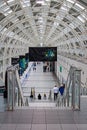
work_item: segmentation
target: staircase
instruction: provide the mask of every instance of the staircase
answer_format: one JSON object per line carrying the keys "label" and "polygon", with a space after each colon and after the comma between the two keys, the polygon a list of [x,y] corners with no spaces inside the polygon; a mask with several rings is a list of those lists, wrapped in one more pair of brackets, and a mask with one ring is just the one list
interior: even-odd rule
{"label": "staircase", "polygon": [[[36,71],[33,71],[33,68],[31,68],[31,71],[28,78],[26,79],[25,80],[22,86],[23,93],[24,97],[25,97],[29,98],[31,93],[32,88],[35,92],[35,99],[34,101],[38,102],[38,101],[38,95],[40,92],[42,99],[41,97],[41,101],[39,101],[40,102],[49,102],[49,93],[51,89],[52,95],[51,94],[53,100],[53,88],[55,84],[58,84],[57,81],[56,77],[54,76],[52,72],[43,72],[43,63],[39,63],[41,64],[37,64],[36,69]],[[46,94],[46,100],[44,100],[44,94]],[[29,101],[31,101],[30,98]]]}

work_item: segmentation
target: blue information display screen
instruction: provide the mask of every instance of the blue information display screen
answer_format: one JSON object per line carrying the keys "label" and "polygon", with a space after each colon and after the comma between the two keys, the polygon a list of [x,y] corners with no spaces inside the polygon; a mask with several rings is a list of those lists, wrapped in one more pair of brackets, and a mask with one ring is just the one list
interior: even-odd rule
{"label": "blue information display screen", "polygon": [[11,63],[13,66],[17,64],[19,64],[19,58],[11,58]]}
{"label": "blue information display screen", "polygon": [[19,75],[22,75],[26,68],[26,61],[25,56],[20,56],[19,59]]}

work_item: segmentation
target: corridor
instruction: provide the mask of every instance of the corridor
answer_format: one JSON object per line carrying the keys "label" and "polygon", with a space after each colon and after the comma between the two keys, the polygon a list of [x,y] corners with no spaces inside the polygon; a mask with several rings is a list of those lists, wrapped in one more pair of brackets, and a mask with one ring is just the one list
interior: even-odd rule
{"label": "corridor", "polygon": [[[41,63],[36,65],[36,70],[33,71],[33,65],[30,72],[26,74],[28,75],[27,76],[22,84],[23,93],[26,99],[27,96],[29,102],[29,106],[27,107],[21,106],[23,107],[15,107],[17,108],[13,111],[4,111],[0,112],[0,130],[39,130],[87,130],[87,97],[85,96],[81,96],[81,106],[80,111],[73,111],[72,108],[64,107],[56,107],[55,103],[53,99],[53,89],[54,85],[57,84],[57,80],[55,76],[51,73],[53,72],[43,72],[43,63]],[[35,99],[31,100],[30,97],[31,88],[35,88]],[[49,94],[49,90],[51,90],[52,92],[52,100],[49,100],[48,98]],[[38,100],[37,95],[40,93],[42,97],[41,100]],[[44,92],[47,96],[47,97],[45,100],[43,97]]]}

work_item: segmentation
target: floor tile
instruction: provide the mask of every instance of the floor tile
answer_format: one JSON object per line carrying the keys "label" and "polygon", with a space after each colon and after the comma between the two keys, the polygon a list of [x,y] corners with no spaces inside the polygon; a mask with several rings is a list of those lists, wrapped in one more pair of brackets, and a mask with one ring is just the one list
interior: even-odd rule
{"label": "floor tile", "polygon": [[75,124],[75,121],[71,119],[66,119],[68,120],[64,119],[61,119],[60,122],[62,124]]}
{"label": "floor tile", "polygon": [[26,124],[19,124],[16,126],[16,130],[30,130],[31,128],[31,123],[30,125]]}
{"label": "floor tile", "polygon": [[[12,112],[13,111],[5,112],[0,112],[0,130],[87,130],[87,97],[83,98],[82,96],[81,99],[81,110],[79,111],[72,111],[71,108],[61,107],[55,107],[55,102],[52,100],[53,101],[45,100],[44,102],[43,98],[40,102],[38,99],[36,101],[28,102],[31,104],[29,104],[30,106],[26,108],[26,107],[21,108],[21,107]],[[52,89],[55,84],[57,82],[52,73],[48,73],[38,72],[40,71],[39,68],[37,68],[36,73],[32,72],[31,73],[30,78],[29,76],[27,80],[25,80],[24,87],[29,86],[33,87],[35,86],[36,93],[37,93],[37,89],[42,95],[46,92],[48,95],[49,93],[48,89],[49,90]],[[53,99],[53,91],[52,93],[52,97]],[[39,83],[38,81],[39,78]],[[36,96],[37,98],[37,95]]]}
{"label": "floor tile", "polygon": [[16,124],[2,124],[0,128],[0,130],[16,130]]}
{"label": "floor tile", "polygon": [[76,124],[62,124],[62,130],[78,130]]}
{"label": "floor tile", "polygon": [[76,124],[78,129],[79,130],[87,130],[87,124]]}
{"label": "floor tile", "polygon": [[46,130],[46,124],[32,124],[32,129],[30,130]]}
{"label": "floor tile", "polygon": [[60,124],[47,124],[47,130],[62,130]]}

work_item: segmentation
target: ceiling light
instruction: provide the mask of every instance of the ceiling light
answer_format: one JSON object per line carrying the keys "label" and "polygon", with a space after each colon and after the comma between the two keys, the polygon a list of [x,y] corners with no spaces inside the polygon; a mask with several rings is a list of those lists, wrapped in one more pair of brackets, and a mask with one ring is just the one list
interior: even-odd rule
{"label": "ceiling light", "polygon": [[41,4],[44,5],[44,0],[37,0],[36,2],[37,4]]}
{"label": "ceiling light", "polygon": [[41,48],[43,45],[43,43],[40,43]]}

